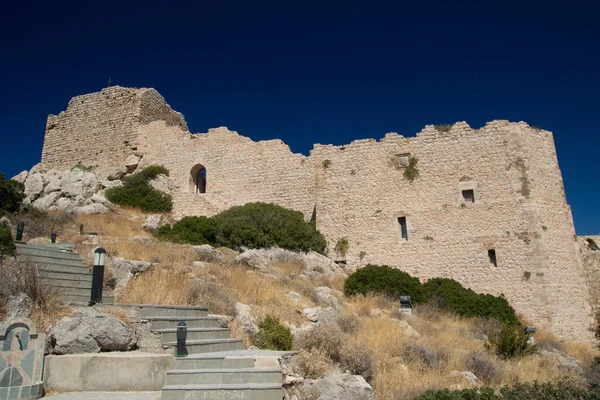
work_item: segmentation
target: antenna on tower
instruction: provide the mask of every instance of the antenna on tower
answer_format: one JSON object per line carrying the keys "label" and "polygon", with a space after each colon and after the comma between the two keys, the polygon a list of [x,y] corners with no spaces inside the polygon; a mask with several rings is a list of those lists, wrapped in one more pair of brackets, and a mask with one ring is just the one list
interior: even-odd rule
{"label": "antenna on tower", "polygon": [[111,76],[110,78],[109,76],[109,79],[107,83],[107,87],[113,86],[112,85]]}

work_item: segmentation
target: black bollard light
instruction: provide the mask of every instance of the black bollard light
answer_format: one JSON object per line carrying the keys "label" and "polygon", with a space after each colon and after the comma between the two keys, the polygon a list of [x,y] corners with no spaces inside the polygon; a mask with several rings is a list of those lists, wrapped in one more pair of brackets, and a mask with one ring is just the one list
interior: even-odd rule
{"label": "black bollard light", "polygon": [[401,306],[399,311],[408,315],[412,315],[412,307],[411,303],[410,296],[400,296],[400,302]]}
{"label": "black bollard light", "polygon": [[94,304],[102,302],[102,292],[104,272],[106,253],[105,249],[101,248],[97,248],[94,252],[94,261],[92,281],[92,286],[90,304]]}
{"label": "black bollard light", "polygon": [[82,224],[80,224],[79,229],[79,235],[83,235],[84,233],[84,225]]}
{"label": "black bollard light", "polygon": [[57,235],[56,232],[52,232],[51,235],[51,243],[56,243],[56,239]]}
{"label": "black bollard light", "polygon": [[188,355],[188,352],[186,347],[187,331],[187,327],[186,323],[182,321],[178,323],[177,330],[177,342],[176,357],[184,357]]}
{"label": "black bollard light", "polygon": [[532,346],[535,345],[535,340],[533,336],[533,335],[536,331],[536,328],[531,326],[526,326],[524,329],[524,331],[527,337],[527,343]]}
{"label": "black bollard light", "polygon": [[23,234],[24,228],[24,224],[23,222],[19,222],[17,226],[16,235],[16,241],[22,241]]}

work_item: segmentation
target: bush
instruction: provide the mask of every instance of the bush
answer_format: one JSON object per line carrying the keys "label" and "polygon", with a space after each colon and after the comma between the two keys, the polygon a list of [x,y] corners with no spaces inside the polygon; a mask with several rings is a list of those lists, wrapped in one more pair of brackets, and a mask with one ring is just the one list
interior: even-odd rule
{"label": "bush", "polygon": [[498,320],[510,325],[520,325],[519,321],[514,310],[504,298],[486,294],[479,294],[470,289],[465,288],[457,281],[446,278],[435,278],[422,285],[418,279],[401,270],[387,266],[379,266],[370,264],[349,276],[344,285],[344,291],[347,296],[351,296],[359,294],[379,294],[386,295],[396,300],[402,295],[410,295],[412,304],[427,303],[440,309],[452,312],[465,317],[481,317]]}
{"label": "bush", "polygon": [[422,346],[413,344],[408,344],[404,346],[402,356],[404,364],[412,364],[421,370],[436,369],[443,369],[448,361],[448,353],[444,351],[438,351],[426,348]]}
{"label": "bush", "polygon": [[325,238],[313,225],[305,221],[302,212],[290,210],[274,204],[258,203],[249,203],[242,206],[235,206],[213,217],[217,225],[217,236],[216,241],[217,245],[232,248],[248,247],[253,248],[266,248],[275,246],[294,251],[306,251],[313,250],[323,254],[326,246]]}
{"label": "bush", "polygon": [[337,324],[323,324],[315,327],[311,330],[299,336],[296,342],[296,348],[310,350],[315,349],[321,351],[332,360],[336,362],[340,362],[340,352],[346,339],[346,335],[341,330]]}
{"label": "bush", "polygon": [[499,320],[511,324],[520,324],[515,311],[504,298],[486,294],[479,294],[470,289],[464,287],[458,282],[454,280],[446,278],[435,278],[426,282],[423,286],[426,298],[430,301],[436,302],[441,308],[465,317],[481,317]]}
{"label": "bush", "polygon": [[306,350],[302,349],[298,354],[295,360],[295,364],[301,376],[311,379],[317,379],[322,378],[333,369],[333,363],[331,359],[325,355],[323,351],[316,349]]}
{"label": "bush", "polygon": [[0,223],[0,260],[4,256],[10,256],[14,255],[16,250],[10,228],[4,224]]}
{"label": "bush", "polygon": [[521,326],[517,326],[509,324],[505,324],[500,333],[489,337],[489,341],[486,345],[486,348],[495,352],[500,357],[504,359],[508,359],[526,355],[534,352],[536,348],[535,345],[530,345],[528,341],[529,337],[524,331]]}
{"label": "bush", "polygon": [[152,165],[143,170],[128,177],[123,180],[123,186],[109,189],[106,190],[105,195],[108,200],[116,204],[137,208],[144,212],[167,212],[172,210],[172,200],[171,196],[152,187],[149,182],[160,174],[169,175],[168,171],[165,167]]}
{"label": "bush", "polygon": [[12,180],[4,180],[4,173],[0,173],[0,218],[7,212],[14,213],[19,211],[24,197],[24,186],[22,183]]}
{"label": "bush", "polygon": [[185,217],[172,226],[168,224],[161,226],[155,234],[158,238],[178,243],[188,243],[193,245],[214,244],[216,240],[216,224],[211,218],[203,217]]}
{"label": "bush", "polygon": [[586,387],[569,380],[560,380],[556,382],[538,383],[521,383],[511,387],[503,387],[497,392],[493,389],[488,387],[455,391],[446,389],[439,391],[428,391],[417,397],[413,400],[573,400],[600,399],[600,388],[593,385]]}
{"label": "bush", "polygon": [[286,351],[291,350],[293,338],[290,329],[281,324],[277,318],[267,315],[265,319],[258,324],[259,332],[250,336],[250,340],[253,345],[263,349]]}
{"label": "bush", "polygon": [[355,333],[359,329],[361,324],[361,320],[357,315],[345,313],[340,316],[335,320],[337,324],[344,333],[351,334]]}
{"label": "bush", "polygon": [[411,296],[411,301],[417,303],[427,301],[422,292],[422,286],[418,278],[413,277],[407,273],[398,269],[387,266],[381,266],[369,264],[350,275],[344,285],[344,291],[347,296],[351,296],[359,294],[382,294],[397,299],[402,295],[406,295]]}
{"label": "bush", "polygon": [[371,380],[375,373],[375,357],[372,350],[352,341],[348,341],[343,344],[340,353],[340,358],[339,360],[341,367],[344,371],[349,370],[352,374],[363,376],[367,381]]}
{"label": "bush", "polygon": [[495,363],[487,358],[484,353],[476,352],[472,352],[467,355],[465,362],[465,367],[479,378],[488,383],[493,383],[500,382],[502,378],[502,372],[497,368]]}
{"label": "bush", "polygon": [[235,206],[211,218],[203,217],[186,217],[171,226],[166,224],[157,231],[156,236],[162,239],[181,243],[202,244],[209,244],[218,247],[238,248],[242,247],[255,248],[267,248],[275,246],[296,251],[307,251],[312,250],[323,253],[325,249],[326,242],[324,236],[310,223],[304,221],[302,213],[284,208],[274,204],[258,203],[249,203],[242,206]]}

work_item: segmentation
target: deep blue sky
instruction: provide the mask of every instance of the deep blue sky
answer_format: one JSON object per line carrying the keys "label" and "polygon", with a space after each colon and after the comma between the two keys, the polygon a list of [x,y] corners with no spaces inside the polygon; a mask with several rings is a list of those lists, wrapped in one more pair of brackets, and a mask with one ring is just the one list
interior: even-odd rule
{"label": "deep blue sky", "polygon": [[554,132],[568,198],[579,235],[600,232],[600,175],[597,132],[600,128],[600,23],[592,2],[471,1],[383,1],[323,0],[146,2],[119,1],[36,2],[10,0],[3,4],[0,18],[0,171],[10,177],[40,160],[46,116],[64,110],[71,96],[101,90],[110,76],[117,85],[156,88],[174,108],[184,114],[192,132],[205,132],[211,127],[226,126],[256,140],[281,137],[296,152],[308,153],[314,143],[344,144],[358,138],[379,137],[392,130],[411,137],[426,124],[465,121],[476,128],[493,119],[523,120]]}

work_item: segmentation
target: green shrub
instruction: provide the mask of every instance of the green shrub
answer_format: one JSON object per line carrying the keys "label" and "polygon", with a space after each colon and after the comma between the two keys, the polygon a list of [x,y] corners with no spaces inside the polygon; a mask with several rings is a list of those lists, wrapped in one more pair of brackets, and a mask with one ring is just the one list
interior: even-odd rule
{"label": "green shrub", "polygon": [[428,391],[417,397],[413,400],[596,400],[600,399],[600,387],[594,385],[584,386],[573,381],[569,380],[560,380],[555,382],[539,383],[520,383],[512,387],[506,386],[497,391],[489,387],[452,391],[448,389],[444,389],[439,391]]}
{"label": "green shrub", "polygon": [[306,251],[313,250],[323,254],[326,244],[324,236],[311,223],[305,222],[302,212],[290,210],[274,204],[258,203],[249,203],[242,206],[235,206],[213,217],[217,227],[216,245],[232,248],[246,247],[251,248],[266,248],[274,246],[296,251]]}
{"label": "green shrub", "polygon": [[349,248],[349,243],[346,237],[342,237],[344,238],[339,239],[336,244],[334,250],[337,254],[343,257],[347,255]]}
{"label": "green shrub", "polygon": [[7,225],[0,223],[0,259],[6,255],[10,256],[14,255],[16,249],[10,229]]}
{"label": "green shrub", "polygon": [[108,200],[116,204],[142,209],[143,212],[167,212],[172,210],[172,200],[171,196],[152,187],[149,182],[160,174],[169,175],[168,171],[165,167],[152,165],[143,170],[128,177],[123,180],[123,186],[106,190],[105,195]]}
{"label": "green shrub", "polygon": [[24,198],[24,186],[22,183],[12,180],[4,180],[4,173],[0,173],[0,218],[6,213],[11,213],[18,212]]}
{"label": "green shrub", "polygon": [[290,329],[281,324],[277,318],[267,315],[265,319],[258,324],[259,330],[256,334],[251,335],[250,340],[253,345],[258,347],[261,349],[265,349],[283,351],[291,351],[293,338]]}
{"label": "green shrub", "polygon": [[427,301],[422,292],[422,286],[418,278],[413,277],[407,273],[396,268],[384,265],[382,266],[369,264],[358,270],[349,276],[344,285],[344,291],[347,296],[351,296],[359,294],[382,294],[397,299],[402,295],[406,295],[411,296],[411,301],[417,303]]}
{"label": "green shrub", "polygon": [[521,326],[517,326],[509,324],[505,324],[501,331],[497,334],[490,335],[486,348],[494,352],[501,358],[508,359],[526,355],[534,352],[536,348],[535,345],[530,345],[528,341],[529,337],[524,331]]}
{"label": "green shrub", "polygon": [[499,320],[511,324],[519,324],[515,311],[504,298],[486,294],[479,294],[470,289],[464,287],[458,282],[454,280],[446,278],[435,278],[426,282],[423,286],[424,293],[428,301],[436,302],[440,308],[453,312],[461,316],[468,317],[482,317]]}
{"label": "green shrub", "polygon": [[409,160],[409,164],[404,170],[403,176],[408,180],[411,182],[415,180],[415,179],[419,177],[420,173],[417,167],[418,159],[419,158],[413,157],[412,156]]}
{"label": "green shrub", "polygon": [[515,311],[504,298],[486,294],[479,294],[470,289],[465,288],[457,281],[446,278],[434,278],[423,284],[416,278],[401,270],[387,266],[379,266],[370,264],[349,276],[344,285],[344,291],[347,296],[351,296],[359,294],[382,294],[397,299],[402,295],[411,296],[412,304],[428,303],[440,309],[452,312],[465,317],[481,317],[498,320],[510,325],[520,325]]}
{"label": "green shrub", "polygon": [[159,228],[155,235],[161,239],[177,243],[189,243],[194,245],[211,244],[215,244],[216,234],[216,224],[211,218],[203,217],[184,217],[178,223],[171,225],[164,225]]}

